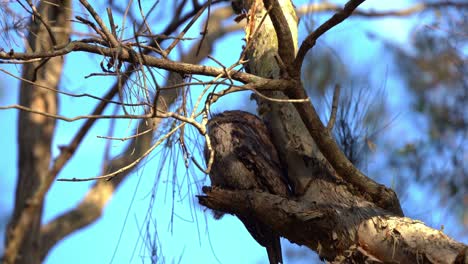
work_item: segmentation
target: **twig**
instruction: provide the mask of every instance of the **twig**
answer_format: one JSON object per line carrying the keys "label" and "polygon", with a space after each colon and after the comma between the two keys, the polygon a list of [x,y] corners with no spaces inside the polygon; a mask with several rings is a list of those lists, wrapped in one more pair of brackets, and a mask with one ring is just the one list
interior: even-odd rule
{"label": "twig", "polygon": [[29,112],[48,117],[68,122],[73,122],[78,120],[87,119],[143,119],[152,117],[152,114],[136,115],[82,115],[70,118],[61,115],[53,114],[41,111],[36,110],[25,106],[14,104],[15,105],[0,106],[0,110],[13,109],[17,109]]}
{"label": "twig", "polygon": [[211,4],[209,3],[208,3],[204,5],[203,6],[195,15],[191,20],[179,34],[164,52],[165,52],[166,56],[170,53],[175,46],[179,43],[180,39],[182,39],[186,33],[193,25],[203,13],[206,8],[207,8],[207,4]]}
{"label": "twig", "polygon": [[97,23],[104,34],[106,38],[106,40],[110,42],[112,48],[113,47],[119,47],[120,45],[117,39],[113,36],[100,17],[91,5],[85,0],[80,0],[80,2],[88,11]]}
{"label": "twig", "polygon": [[[440,1],[442,2],[426,3],[417,3],[407,8],[396,10],[381,11],[377,11],[357,9],[353,12],[353,16],[359,16],[369,18],[396,17],[404,17],[428,10],[447,7],[464,8],[468,8],[468,3],[459,1],[460,2],[448,1]],[[314,13],[330,11],[335,11],[335,12],[344,10],[342,6],[327,2],[317,3],[307,4],[302,6],[297,9],[298,14],[302,15],[310,13]]]}
{"label": "twig", "polygon": [[180,128],[184,126],[187,123],[181,123],[170,131],[165,135],[162,137],[146,151],[134,161],[126,166],[123,167],[111,173],[100,176],[88,178],[65,178],[57,179],[57,181],[72,182],[77,182],[97,180],[110,180],[114,177],[118,175],[118,174],[126,171],[136,166],[141,160],[147,156],[157,147],[168,138],[173,134]]}
{"label": "twig", "polygon": [[[225,95],[237,92],[246,91],[251,91],[260,97],[264,99],[272,102],[281,103],[305,103],[310,102],[310,98],[298,99],[283,99],[270,97],[263,94],[257,89],[253,88],[251,84],[247,84],[243,86],[232,85],[228,88],[216,93],[213,93],[213,96],[211,102],[212,103],[216,102],[218,99]],[[278,89],[268,89],[268,91],[278,91],[285,90],[288,88],[278,87]],[[266,90],[260,89],[264,91]]]}
{"label": "twig", "polygon": [[102,136],[95,136],[98,138],[112,140],[126,141],[127,140],[136,138],[141,136],[154,130],[153,127],[142,132],[137,132],[136,134],[126,137],[120,137]]}
{"label": "twig", "polygon": [[207,12],[207,18],[205,22],[205,26],[204,27],[203,32],[201,32],[202,38],[199,43],[196,54],[196,56],[199,56],[199,53],[201,48],[203,44],[207,34],[208,34],[208,27],[210,20],[211,8],[212,0],[208,0],[207,5],[208,3]]}
{"label": "twig", "polygon": [[327,129],[329,133],[331,132],[333,128],[336,121],[336,117],[338,106],[339,98],[340,94],[340,90],[341,88],[339,84],[336,84],[335,87],[333,95],[332,105],[330,117],[329,121],[327,125]]}
{"label": "twig", "polygon": [[80,16],[75,16],[76,19],[80,22],[91,27],[102,39],[98,41],[101,45],[110,46],[107,44],[109,43],[104,40],[106,40],[106,36],[104,32],[100,29],[92,22]]}
{"label": "twig", "polygon": [[146,103],[134,103],[136,104],[128,103],[124,103],[116,101],[106,99],[106,97],[101,97],[86,93],[79,94],[75,94],[59,90],[42,85],[23,78],[15,75],[3,69],[0,69],[0,71],[11,76],[12,77],[32,85],[36,88],[39,88],[51,91],[68,96],[78,98],[83,97],[87,97],[100,101],[102,101],[113,104],[129,106],[135,107],[136,106],[148,106],[148,104]]}

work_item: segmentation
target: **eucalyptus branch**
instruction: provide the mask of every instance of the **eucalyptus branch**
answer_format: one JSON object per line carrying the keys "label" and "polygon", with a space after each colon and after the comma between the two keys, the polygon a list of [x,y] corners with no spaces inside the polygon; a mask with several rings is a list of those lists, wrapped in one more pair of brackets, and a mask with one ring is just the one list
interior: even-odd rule
{"label": "eucalyptus branch", "polygon": [[288,66],[292,65],[295,57],[295,50],[290,47],[294,47],[294,43],[288,22],[278,1],[279,0],[263,0],[266,9],[269,10],[269,15],[271,19],[276,32],[278,43],[278,53],[283,63]]}
{"label": "eucalyptus branch", "polygon": [[[348,182],[352,184],[364,193],[368,194],[373,202],[382,208],[401,216],[403,213],[397,197],[394,191],[380,184],[369,178],[353,165],[340,149],[333,137],[321,121],[313,105],[309,103],[295,104],[294,105],[307,129],[319,148],[321,152],[332,166],[337,173]],[[308,97],[302,84],[295,89],[289,89],[285,91],[286,95],[290,98],[303,98]]]}
{"label": "eucalyptus branch", "polygon": [[298,53],[294,62],[294,67],[296,71],[294,76],[298,78],[300,77],[301,70],[304,59],[309,50],[314,46],[318,38],[331,29],[342,22],[351,15],[356,8],[366,0],[352,0],[347,2],[343,9],[334,14],[333,16],[320,26],[303,41],[299,49]]}
{"label": "eucalyptus branch", "polygon": [[[124,50],[117,48],[109,48],[97,45],[93,45],[79,41],[72,41],[63,47],[52,51],[40,52],[31,52],[25,53],[0,51],[0,60],[13,60],[21,61],[42,58],[48,58],[62,56],[66,55],[72,52],[83,51],[113,58],[132,63],[137,59],[142,62],[146,66],[155,67],[183,74],[197,74],[216,77],[214,76],[224,75],[225,70],[220,68],[195,64],[172,61],[173,60],[157,58],[153,56],[142,54],[134,54],[133,56],[128,52],[121,52]],[[228,72],[231,77],[235,80],[245,83],[253,82],[257,84],[262,83],[268,83],[270,79],[259,77],[253,74],[243,73],[233,69]]]}

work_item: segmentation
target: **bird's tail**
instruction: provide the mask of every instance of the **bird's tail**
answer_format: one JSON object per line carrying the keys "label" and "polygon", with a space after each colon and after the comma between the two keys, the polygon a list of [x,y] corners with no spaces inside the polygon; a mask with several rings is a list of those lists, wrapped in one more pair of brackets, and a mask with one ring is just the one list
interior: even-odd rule
{"label": "bird's tail", "polygon": [[269,262],[270,264],[274,264],[283,263],[281,246],[280,239],[279,235],[278,237],[277,235],[274,239],[270,240],[271,244],[266,246]]}
{"label": "bird's tail", "polygon": [[239,219],[242,221],[249,232],[258,243],[267,249],[267,252],[270,264],[274,264],[283,263],[281,247],[280,240],[280,236],[269,227],[251,218],[238,215]]}

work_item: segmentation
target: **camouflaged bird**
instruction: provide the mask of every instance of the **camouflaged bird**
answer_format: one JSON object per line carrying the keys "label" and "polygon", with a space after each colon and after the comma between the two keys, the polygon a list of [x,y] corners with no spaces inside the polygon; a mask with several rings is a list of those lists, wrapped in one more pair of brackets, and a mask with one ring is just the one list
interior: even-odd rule
{"label": "camouflaged bird", "polygon": [[[256,116],[243,111],[228,111],[214,116],[208,123],[208,132],[214,152],[214,161],[211,168],[210,177],[212,185],[231,190],[259,190],[286,197],[290,192],[287,184],[287,180],[281,167],[277,152],[270,138],[269,131],[263,122]],[[258,221],[252,216],[245,216],[237,215],[254,238],[261,245],[266,247],[270,263],[282,263],[280,237],[272,229]],[[209,152],[205,147],[205,157],[208,161]],[[215,212],[215,217],[220,217],[222,213]]]}

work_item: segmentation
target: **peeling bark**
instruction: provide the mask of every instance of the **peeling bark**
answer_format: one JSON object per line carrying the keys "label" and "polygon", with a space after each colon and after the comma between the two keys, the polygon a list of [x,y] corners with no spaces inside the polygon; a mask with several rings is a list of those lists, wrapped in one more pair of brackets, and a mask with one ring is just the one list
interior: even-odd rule
{"label": "peeling bark", "polygon": [[[356,197],[351,205],[343,204],[343,197],[353,197],[343,188],[337,188],[335,194],[331,195],[328,203],[298,201],[256,190],[233,191],[217,188],[204,187],[203,191],[207,196],[199,196],[199,202],[209,208],[234,214],[254,215],[265,224],[270,226],[282,236],[294,243],[304,245],[317,252],[322,259],[334,263],[464,263],[468,247],[448,237],[441,231],[432,229],[421,222],[404,217],[392,216],[385,211],[371,203]],[[323,181],[323,187],[331,183]]]}
{"label": "peeling bark", "polygon": [[[349,162],[316,114],[315,110],[309,102],[298,104],[274,102],[259,96],[254,96],[258,104],[258,112],[268,125],[280,157],[288,172],[288,178],[292,185],[295,197],[287,198],[260,191],[229,191],[216,187],[203,189],[207,196],[199,196],[200,203],[212,209],[239,215],[251,215],[289,240],[300,245],[304,245],[317,252],[322,259],[336,263],[419,263],[451,263],[465,256],[466,246],[451,239],[440,231],[427,227],[423,223],[403,217],[399,202],[394,192],[364,175],[356,167],[350,167]],[[291,52],[297,53],[297,44],[284,45],[292,40],[297,43],[297,20],[290,0],[246,1],[250,6],[244,6],[243,10],[247,10],[246,41],[246,69],[249,73],[266,78],[281,79],[290,79],[295,77],[294,60],[291,56]],[[284,99],[298,99],[307,98],[299,79],[297,86],[280,92],[261,92],[269,97]],[[345,18],[363,1],[349,1],[344,10],[327,21],[318,33],[322,34]],[[285,51],[285,47],[293,47]]]}

